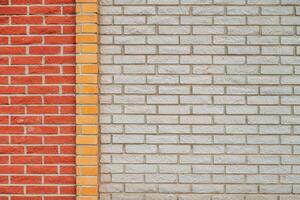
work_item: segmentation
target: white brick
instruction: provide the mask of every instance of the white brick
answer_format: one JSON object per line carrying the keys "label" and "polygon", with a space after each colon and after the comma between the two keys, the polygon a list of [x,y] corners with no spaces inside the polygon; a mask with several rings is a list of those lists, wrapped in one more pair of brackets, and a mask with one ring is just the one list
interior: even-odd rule
{"label": "white brick", "polygon": [[159,191],[162,193],[186,193],[190,191],[190,186],[187,184],[160,184],[159,187]]}
{"label": "white brick", "polygon": [[201,7],[193,7],[192,14],[195,15],[222,15],[226,12],[223,11],[225,10],[224,7],[218,6],[205,6]]}
{"label": "white brick", "polygon": [[180,163],[189,164],[207,164],[212,163],[212,159],[211,156],[203,155],[198,156],[196,155],[183,155],[181,156],[180,157]]}
{"label": "white brick", "polygon": [[160,24],[165,25],[178,24],[179,22],[179,21],[178,17],[174,16],[149,16],[151,17],[147,17],[147,23],[150,24]]}
{"label": "white brick", "polygon": [[178,180],[177,179],[176,175],[172,174],[163,174],[159,173],[161,174],[146,174],[145,177],[145,182],[150,183],[174,183]]}
{"label": "white brick", "polygon": [[189,135],[185,136],[181,136],[180,139],[180,143],[185,144],[211,144],[212,142],[212,137],[210,136],[198,136]]}
{"label": "white brick", "polygon": [[259,7],[255,6],[231,6],[227,7],[227,14],[230,15],[258,15],[259,13]]}
{"label": "white brick", "polygon": [[218,193],[223,193],[224,191],[224,186],[220,184],[193,184],[192,187],[192,191],[196,193],[207,193],[205,194],[209,193],[211,194]]}
{"label": "white brick", "polygon": [[[188,15],[189,13],[189,7],[177,6],[171,6],[173,7],[165,6],[160,6],[162,7],[158,7],[158,14],[167,15]],[[167,1],[165,2],[169,2],[171,1]]]}
{"label": "white brick", "polygon": [[298,0],[100,0],[100,12],[100,88],[101,162],[100,197],[104,200],[297,200],[300,189],[300,157],[300,105],[300,61],[299,16],[300,12]]}
{"label": "white brick", "polygon": [[196,16],[181,16],[180,19],[181,24],[186,25],[203,25],[212,24],[212,17],[208,16],[202,17],[204,16],[198,16],[200,17]]}
{"label": "white brick", "polygon": [[156,185],[154,184],[126,184],[125,187],[125,191],[131,193],[131,192],[142,193],[153,192],[157,192]]}
{"label": "white brick", "polygon": [[185,174],[187,175],[181,174],[183,175],[179,175],[179,182],[182,183],[205,183],[210,182],[210,178],[211,179],[209,175],[205,175],[189,174]]}
{"label": "white brick", "polygon": [[258,187],[255,185],[244,185],[238,184],[240,185],[231,184],[233,185],[227,185],[226,188],[226,192],[231,193],[235,193],[239,194],[244,193],[257,193],[258,191]]}
{"label": "white brick", "polygon": [[213,182],[216,183],[244,183],[245,181],[245,177],[242,175],[213,175]]}

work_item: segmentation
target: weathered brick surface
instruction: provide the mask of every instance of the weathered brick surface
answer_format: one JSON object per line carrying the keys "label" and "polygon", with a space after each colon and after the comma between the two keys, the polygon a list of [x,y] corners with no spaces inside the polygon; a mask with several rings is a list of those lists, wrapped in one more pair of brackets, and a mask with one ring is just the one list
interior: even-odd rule
{"label": "weathered brick surface", "polygon": [[162,200],[199,200],[299,200],[300,192],[300,178],[299,174],[300,154],[300,108],[299,44],[300,4],[297,0],[102,0],[101,15],[101,126],[101,199],[106,200],[131,199]]}
{"label": "weathered brick surface", "polygon": [[0,103],[0,199],[7,200],[48,200],[55,199],[68,200],[75,199],[75,95],[75,21],[74,16],[75,6],[74,1],[11,0],[7,1],[0,1]]}

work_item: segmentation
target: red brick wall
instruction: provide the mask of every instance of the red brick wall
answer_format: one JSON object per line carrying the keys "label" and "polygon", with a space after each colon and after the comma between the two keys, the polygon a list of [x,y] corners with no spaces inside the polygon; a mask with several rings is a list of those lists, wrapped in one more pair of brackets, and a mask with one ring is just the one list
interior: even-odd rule
{"label": "red brick wall", "polygon": [[75,199],[75,114],[75,98],[74,94],[75,72],[75,17],[74,13],[75,7],[74,0],[0,0],[0,200],[41,200],[68,200]]}

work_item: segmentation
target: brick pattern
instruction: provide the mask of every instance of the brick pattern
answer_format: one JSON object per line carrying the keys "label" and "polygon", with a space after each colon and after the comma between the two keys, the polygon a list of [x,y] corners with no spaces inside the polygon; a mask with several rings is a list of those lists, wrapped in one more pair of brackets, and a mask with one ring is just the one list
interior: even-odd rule
{"label": "brick pattern", "polygon": [[97,0],[78,0],[76,3],[76,115],[76,155],[76,168],[77,200],[98,200],[99,193],[98,188],[99,181],[98,177],[99,171],[99,159],[98,155],[99,147],[98,137],[99,131],[99,109],[98,94],[99,94],[98,75],[98,4]]}
{"label": "brick pattern", "polygon": [[101,15],[101,182],[100,196],[102,200],[134,199],[139,200],[257,200],[300,200],[300,83],[300,1],[294,0],[102,0]]}
{"label": "brick pattern", "polygon": [[75,200],[75,195],[75,2],[71,0],[0,0],[0,200]]}

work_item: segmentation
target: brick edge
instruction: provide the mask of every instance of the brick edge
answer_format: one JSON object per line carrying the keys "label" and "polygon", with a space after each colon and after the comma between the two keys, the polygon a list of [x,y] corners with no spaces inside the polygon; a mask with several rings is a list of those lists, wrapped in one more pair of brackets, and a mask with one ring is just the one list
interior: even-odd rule
{"label": "brick edge", "polygon": [[98,6],[98,0],[76,0],[76,190],[77,200],[98,200],[99,192],[99,122],[99,99],[98,95],[99,91],[98,78]]}

